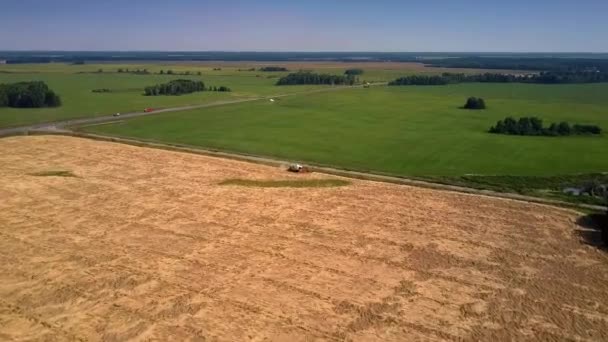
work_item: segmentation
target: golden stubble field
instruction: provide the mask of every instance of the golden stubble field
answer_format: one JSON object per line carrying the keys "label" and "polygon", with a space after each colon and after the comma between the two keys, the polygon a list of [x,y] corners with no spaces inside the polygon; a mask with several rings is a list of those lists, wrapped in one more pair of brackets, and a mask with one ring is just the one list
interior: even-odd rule
{"label": "golden stubble field", "polygon": [[[197,340],[246,341],[366,340],[397,341],[422,340],[608,340],[608,255],[582,241],[575,212],[520,202],[363,181],[345,187],[305,189],[223,186],[217,184],[228,178],[264,179],[329,178],[320,174],[291,175],[278,168],[215,158],[68,137],[39,136],[0,138],[0,340]],[[72,171],[77,177],[39,177],[31,174],[57,170]]]}

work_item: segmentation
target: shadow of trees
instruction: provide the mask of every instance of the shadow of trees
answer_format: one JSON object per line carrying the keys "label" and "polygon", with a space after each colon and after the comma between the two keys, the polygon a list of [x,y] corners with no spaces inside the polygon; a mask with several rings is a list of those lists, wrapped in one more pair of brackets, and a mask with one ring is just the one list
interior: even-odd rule
{"label": "shadow of trees", "polygon": [[607,252],[608,252],[608,215],[595,213],[580,217],[577,221],[579,228],[576,232],[584,243]]}

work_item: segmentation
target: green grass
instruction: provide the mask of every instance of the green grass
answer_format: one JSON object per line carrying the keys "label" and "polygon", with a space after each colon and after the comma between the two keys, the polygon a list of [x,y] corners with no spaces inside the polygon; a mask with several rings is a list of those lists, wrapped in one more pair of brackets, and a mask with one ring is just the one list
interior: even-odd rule
{"label": "green grass", "polygon": [[449,184],[501,192],[506,192],[517,193],[530,196],[543,197],[548,197],[565,201],[598,205],[606,205],[606,199],[586,195],[576,196],[563,193],[564,188],[580,188],[593,181],[603,184],[608,184],[608,174],[604,173],[593,173],[591,174],[581,174],[550,176],[478,176],[474,175],[454,177],[427,177],[427,179],[437,183]]}
{"label": "green grass", "polygon": [[[257,71],[262,64],[234,63],[217,63],[221,64],[221,70],[213,70],[218,66],[210,63],[180,63],[171,65],[166,63],[128,64],[92,64],[76,65],[56,63],[44,64],[14,64],[0,65],[0,83],[37,80],[44,81],[63,98],[63,106],[56,108],[22,109],[8,108],[0,108],[0,128],[77,118],[108,115],[118,112],[127,112],[140,111],[147,107],[162,108],[211,103],[229,99],[268,96],[296,93],[316,89],[326,88],[326,86],[274,86],[278,78],[301,68],[321,73],[342,74],[351,65],[336,63],[331,65],[299,63],[288,65],[289,72],[263,72]],[[164,83],[176,78],[201,79],[208,85],[217,86],[224,85],[229,87],[234,91],[230,93],[203,92],[173,97],[169,96],[146,97],[142,95],[144,87],[160,83]],[[374,82],[389,81],[401,76],[417,73],[439,73],[450,69],[424,68],[407,64],[389,65],[385,68],[377,67],[366,69],[364,62],[361,66],[366,71],[359,79]],[[139,69],[147,69],[152,75],[138,75],[116,72],[119,68],[132,70]],[[191,72],[190,76],[178,75],[157,75],[162,70],[172,70],[176,73]],[[113,90],[108,93],[92,93],[92,89],[105,89]],[[483,70],[462,70],[462,72],[482,72]],[[253,66],[256,71],[238,71],[248,69]],[[103,69],[103,73],[97,73],[98,69]],[[201,76],[193,75],[201,71]]]}
{"label": "green grass", "polygon": [[[266,156],[349,169],[462,184],[466,183],[482,188],[493,188],[488,184],[461,177],[484,176],[545,177],[608,172],[608,136],[538,137],[508,136],[487,133],[488,128],[506,116],[538,116],[547,123],[564,120],[574,123],[596,124],[608,131],[608,84],[557,85],[507,84],[461,84],[435,87],[380,87],[303,95],[279,99],[274,103],[260,101],[135,119],[111,125],[89,127],[84,130],[96,133],[129,137]],[[470,95],[485,98],[489,108],[480,112],[459,109]],[[508,179],[496,179],[496,190],[518,191]],[[540,193],[538,188],[529,192]]]}
{"label": "green grass", "polygon": [[337,179],[321,179],[299,180],[257,180],[235,179],[229,179],[220,183],[220,185],[230,185],[250,187],[275,188],[314,188],[337,187],[349,185],[351,184],[349,181]]}
{"label": "green grass", "polygon": [[60,170],[54,170],[50,171],[44,171],[32,173],[30,174],[31,176],[44,177],[77,177],[74,173],[70,171]]}
{"label": "green grass", "polygon": [[[63,106],[56,108],[0,108],[0,127],[7,127],[84,117],[90,117],[108,115],[118,112],[142,111],[145,107],[162,108],[211,103],[231,99],[278,95],[322,88],[319,86],[275,87],[276,79],[269,79],[265,77],[258,77],[254,74],[226,71],[222,73],[209,71],[200,76],[164,75],[145,75],[123,74],[105,72],[101,74],[93,73],[80,73],[84,70],[95,71],[97,66],[89,66],[85,70],[83,66],[51,65],[43,66],[38,65],[22,66],[0,66],[0,83],[7,83],[36,80],[45,82],[62,97]],[[225,85],[233,89],[230,93],[210,92],[201,92],[179,96],[159,96],[151,97],[143,96],[144,87],[179,78],[203,80],[207,85],[216,86]],[[112,89],[110,93],[93,93],[92,89]],[[116,65],[103,65],[99,67],[117,69]],[[137,66],[128,66],[133,69]]]}

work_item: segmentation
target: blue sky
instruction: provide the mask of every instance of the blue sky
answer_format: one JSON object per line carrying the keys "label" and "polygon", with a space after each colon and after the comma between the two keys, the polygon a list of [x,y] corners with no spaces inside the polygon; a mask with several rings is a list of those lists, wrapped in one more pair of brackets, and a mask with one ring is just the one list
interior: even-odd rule
{"label": "blue sky", "polygon": [[209,1],[199,0],[0,0],[0,50],[156,50],[193,51],[212,50],[235,51],[483,51],[520,52],[608,52],[608,0],[485,0],[419,0],[415,1],[373,0],[305,0],[259,0],[255,1],[221,0]]}

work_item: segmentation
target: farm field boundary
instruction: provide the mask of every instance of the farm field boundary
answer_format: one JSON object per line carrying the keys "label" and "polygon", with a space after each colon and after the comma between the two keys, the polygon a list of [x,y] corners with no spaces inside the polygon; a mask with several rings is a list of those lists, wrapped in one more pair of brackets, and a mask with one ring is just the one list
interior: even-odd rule
{"label": "farm field boundary", "polygon": [[[483,196],[561,207],[574,209],[580,211],[604,211],[608,209],[604,206],[568,202],[510,193],[506,193],[438,183],[421,180],[377,173],[371,173],[338,168],[322,165],[307,163],[313,172],[324,173],[349,178],[413,186]],[[208,149],[177,144],[162,143],[148,140],[109,136],[72,131],[33,131],[22,132],[25,135],[60,135],[91,139],[95,140],[113,142],[143,147],[148,147],[166,150],[218,157],[278,167],[287,167],[292,161],[282,160],[259,156]]]}

